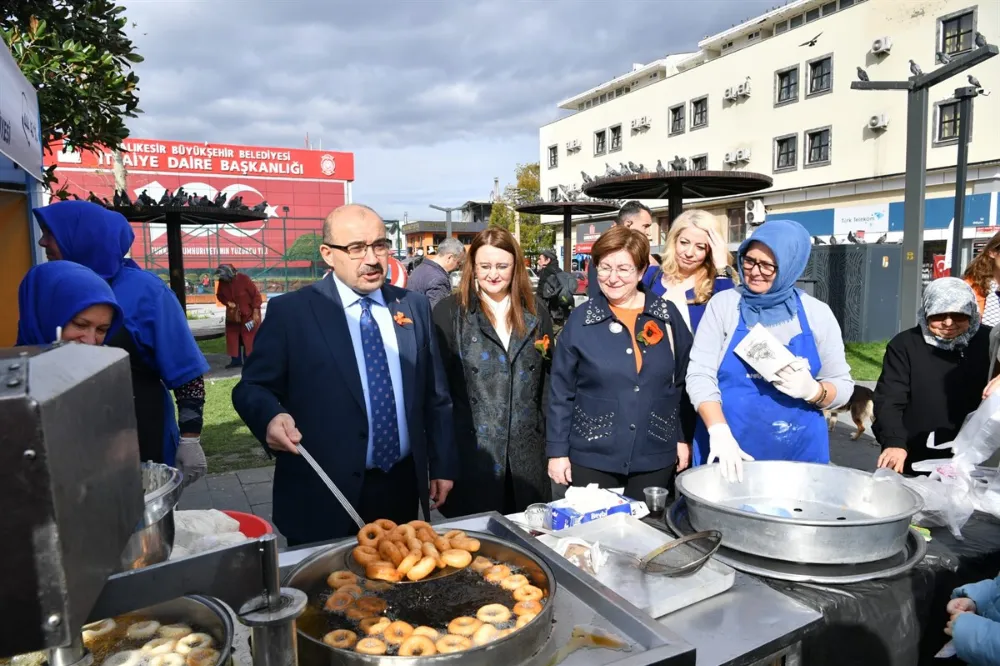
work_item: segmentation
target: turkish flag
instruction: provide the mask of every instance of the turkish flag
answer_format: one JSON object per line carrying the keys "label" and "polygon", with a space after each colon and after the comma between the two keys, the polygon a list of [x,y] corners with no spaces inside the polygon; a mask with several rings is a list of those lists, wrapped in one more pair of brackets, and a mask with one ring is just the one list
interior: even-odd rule
{"label": "turkish flag", "polygon": [[934,255],[933,258],[934,262],[933,267],[933,279],[950,276],[951,271],[946,266],[946,255]]}

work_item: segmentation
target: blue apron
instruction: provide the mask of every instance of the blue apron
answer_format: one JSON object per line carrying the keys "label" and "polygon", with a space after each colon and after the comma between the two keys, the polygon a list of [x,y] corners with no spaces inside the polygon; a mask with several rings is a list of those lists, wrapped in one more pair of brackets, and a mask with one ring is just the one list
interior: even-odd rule
{"label": "blue apron", "polygon": [[[758,460],[780,460],[822,463],[829,463],[829,438],[827,425],[821,411],[801,400],[787,396],[754,372],[752,368],[734,353],[734,349],[749,332],[741,315],[739,323],[718,370],[718,384],[721,392],[723,413],[735,439],[743,450]],[[814,337],[805,315],[800,296],[796,293],[797,315],[801,333],[790,340],[787,347],[795,356],[807,359],[813,376],[817,375],[821,365]],[[709,453],[709,434],[700,419],[697,424],[693,452],[693,465],[705,464]]]}

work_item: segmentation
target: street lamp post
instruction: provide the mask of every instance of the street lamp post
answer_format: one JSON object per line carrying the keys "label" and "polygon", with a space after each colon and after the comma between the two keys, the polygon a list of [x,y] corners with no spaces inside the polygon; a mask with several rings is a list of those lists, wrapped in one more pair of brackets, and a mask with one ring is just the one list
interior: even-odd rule
{"label": "street lamp post", "polygon": [[429,205],[432,208],[446,213],[446,238],[452,238],[452,212],[463,210],[463,207],[443,207],[435,205]]}
{"label": "street lamp post", "polygon": [[906,81],[855,81],[850,85],[854,90],[904,90],[908,95],[905,190],[904,195],[904,224],[900,322],[902,329],[916,325],[922,289],[923,238],[925,213],[927,137],[929,88],[997,55],[1000,51],[996,45],[987,45],[957,56],[934,71],[913,76]]}
{"label": "street lamp post", "polygon": [[962,253],[961,245],[964,227],[964,208],[967,183],[968,148],[971,130],[972,101],[978,94],[977,88],[970,86],[955,89],[955,99],[959,100],[958,122],[959,126],[959,137],[956,173],[956,189],[952,240],[951,275],[957,277],[961,277],[962,273],[961,261]]}

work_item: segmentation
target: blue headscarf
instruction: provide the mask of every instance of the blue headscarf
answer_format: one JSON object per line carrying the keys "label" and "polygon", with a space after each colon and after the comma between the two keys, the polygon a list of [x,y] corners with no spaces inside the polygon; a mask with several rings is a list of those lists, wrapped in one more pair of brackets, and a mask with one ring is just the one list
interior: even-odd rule
{"label": "blue headscarf", "polygon": [[[116,276],[123,266],[127,264],[125,257],[135,238],[133,230],[124,216],[101,206],[87,201],[63,201],[33,210],[41,226],[51,234],[59,247],[63,259],[88,267],[104,279],[109,280]],[[128,264],[134,265],[129,259]]]}
{"label": "blue headscarf", "polygon": [[122,311],[109,284],[90,269],[69,261],[52,261],[32,267],[26,274],[19,287],[18,297],[19,315],[17,345],[47,345],[56,341],[56,328],[64,327],[79,313],[94,305],[105,304],[113,306],[114,314],[106,339],[111,337],[123,321]]}
{"label": "blue headscarf", "polygon": [[[804,227],[796,222],[788,220],[768,220],[753,232],[752,236],[743,241],[737,252],[737,266],[741,282],[737,289],[741,292],[740,311],[744,322],[748,328],[759,322],[764,326],[773,326],[793,319],[797,314],[797,304],[795,284],[806,268],[811,251],[811,237]],[[773,282],[768,292],[759,295],[747,289],[742,260],[752,242],[764,244],[774,254],[778,268]]]}

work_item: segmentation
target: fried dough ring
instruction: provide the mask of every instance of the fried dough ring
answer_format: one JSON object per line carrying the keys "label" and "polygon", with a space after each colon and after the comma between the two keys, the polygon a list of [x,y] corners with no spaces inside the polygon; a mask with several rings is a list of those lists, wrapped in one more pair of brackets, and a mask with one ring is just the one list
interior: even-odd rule
{"label": "fried dough ring", "polygon": [[464,550],[474,553],[479,551],[481,545],[478,539],[467,537],[452,539],[451,542],[452,548]]}
{"label": "fried dough ring", "polygon": [[388,519],[379,519],[374,521],[374,524],[378,526],[385,532],[389,532],[396,529],[398,525],[394,522]]}
{"label": "fried dough ring", "polygon": [[379,541],[384,534],[384,530],[375,523],[368,523],[357,534],[358,543],[362,546],[377,547]]}
{"label": "fried dough ring", "polygon": [[413,626],[403,621],[394,621],[383,630],[383,637],[388,644],[393,645],[397,645],[403,642],[413,634]]}
{"label": "fried dough ring", "polygon": [[355,561],[362,566],[367,566],[374,562],[379,561],[380,557],[378,550],[374,547],[370,546],[357,546],[352,551],[352,556]]}
{"label": "fried dough ring", "polygon": [[459,636],[470,637],[482,626],[483,622],[477,618],[464,616],[455,618],[449,623],[447,628],[449,634]]}
{"label": "fried dough ring", "polygon": [[471,640],[467,637],[449,634],[436,641],[435,646],[438,653],[445,654],[458,652],[470,649],[473,646]]}
{"label": "fried dough ring", "polygon": [[520,601],[514,605],[513,611],[515,615],[519,616],[529,614],[536,615],[542,611],[542,604],[538,601]]}
{"label": "fried dough ring", "polygon": [[511,620],[511,611],[505,606],[498,603],[484,605],[476,612],[476,618],[482,622],[492,624],[502,624]]}
{"label": "fried dough ring", "polygon": [[521,574],[515,574],[503,579],[500,584],[503,589],[510,591],[514,591],[521,587],[529,584],[527,577]]}
{"label": "fried dough ring", "polygon": [[511,575],[511,570],[506,565],[498,564],[486,570],[483,574],[486,580],[491,583],[498,584]]}
{"label": "fried dough ring", "polygon": [[347,585],[356,585],[358,582],[358,577],[352,572],[344,570],[334,571],[328,576],[326,581],[328,586],[333,589],[339,589]]}
{"label": "fried dough ring", "polygon": [[544,592],[539,588],[531,584],[527,584],[517,588],[513,592],[513,598],[517,601],[540,601],[544,596]]}
{"label": "fried dough ring", "polygon": [[358,637],[355,632],[342,629],[328,632],[322,639],[324,643],[331,647],[342,649],[351,649],[358,641]]}
{"label": "fried dough ring", "polygon": [[434,641],[429,637],[422,635],[413,634],[406,638],[400,645],[398,653],[401,656],[411,657],[414,656],[428,656],[436,654],[437,650]]}
{"label": "fried dough ring", "polygon": [[410,568],[406,575],[407,578],[411,581],[416,581],[424,579],[433,572],[436,566],[436,560],[430,556],[424,556],[417,564]]}
{"label": "fried dough ring", "polygon": [[482,556],[476,556],[470,565],[473,571],[477,573],[482,573],[496,564],[491,560]]}
{"label": "fried dough ring", "polygon": [[377,638],[368,637],[358,641],[354,648],[356,652],[372,655],[382,655],[386,653],[387,647],[385,643]]}

